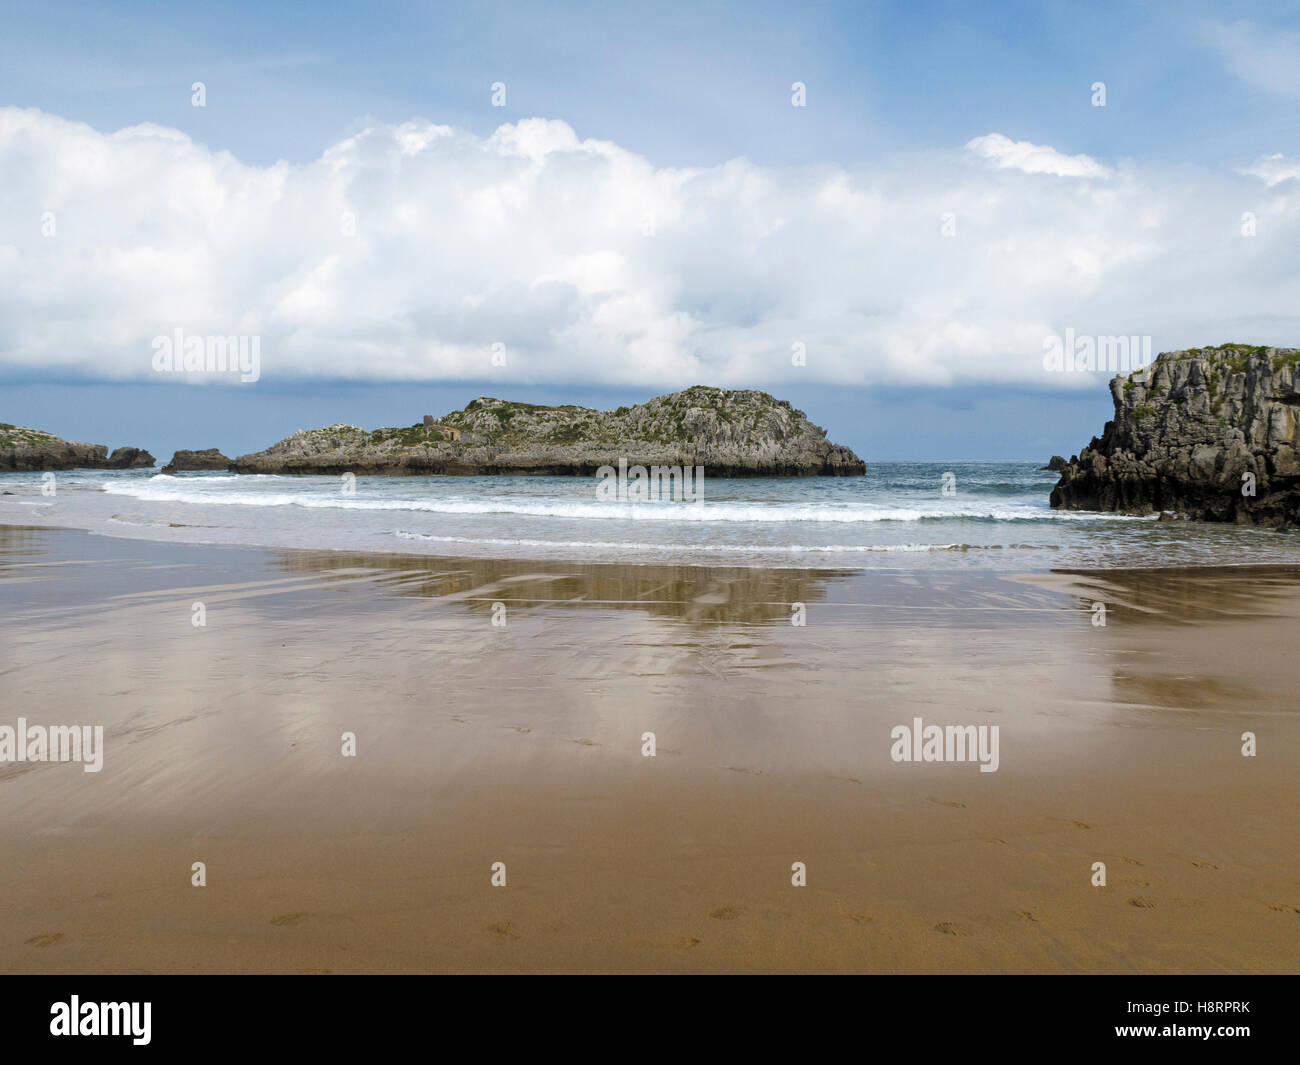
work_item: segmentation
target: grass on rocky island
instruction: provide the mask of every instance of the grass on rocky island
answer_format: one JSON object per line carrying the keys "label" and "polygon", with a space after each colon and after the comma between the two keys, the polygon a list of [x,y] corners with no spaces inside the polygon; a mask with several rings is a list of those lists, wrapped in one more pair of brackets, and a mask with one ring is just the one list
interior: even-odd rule
{"label": "grass on rocky island", "polygon": [[0,447],[11,448],[22,446],[38,446],[60,439],[51,434],[38,430],[6,423],[0,423]]}
{"label": "grass on rocky island", "polygon": [[557,446],[590,445],[635,447],[649,445],[688,449],[698,442],[685,424],[691,411],[704,411],[723,426],[738,426],[750,430],[737,435],[742,439],[748,435],[799,438],[807,431],[804,416],[787,402],[758,391],[733,392],[709,386],[694,386],[676,394],[633,407],[621,406],[613,411],[598,411],[575,405],[549,406],[482,397],[473,400],[462,409],[441,416],[438,427],[418,424],[402,428],[386,427],[368,431],[344,424],[304,432],[324,446],[328,439],[335,449],[351,454],[375,446],[406,449],[443,446],[455,442],[443,426],[466,433],[465,444],[499,446]]}

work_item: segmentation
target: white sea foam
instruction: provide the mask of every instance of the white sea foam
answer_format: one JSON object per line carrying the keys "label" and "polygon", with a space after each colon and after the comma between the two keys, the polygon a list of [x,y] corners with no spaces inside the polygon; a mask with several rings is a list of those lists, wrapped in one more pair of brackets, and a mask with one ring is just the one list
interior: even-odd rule
{"label": "white sea foam", "polygon": [[1045,504],[1007,501],[913,507],[833,502],[774,504],[709,500],[701,504],[671,503],[605,503],[594,500],[546,500],[497,495],[473,500],[455,496],[420,498],[405,496],[365,499],[308,488],[290,492],[234,489],[238,477],[204,478],[176,478],[160,476],[146,480],[118,480],[103,483],[103,491],[144,501],[204,505],[299,508],[350,511],[402,511],[450,515],[511,515],[592,521],[701,522],[765,524],[803,522],[844,524],[941,520],[1032,521],[1056,520],[1071,521],[1125,520],[1115,515],[1051,510]]}
{"label": "white sea foam", "polygon": [[174,477],[142,471],[89,471],[59,476],[57,501],[35,499],[31,476],[0,475],[0,486],[11,486],[26,499],[5,497],[10,523],[66,525],[108,535],[182,542],[213,542],[331,550],[399,551],[442,556],[535,557],[701,565],[1013,570],[1066,566],[1200,565],[1242,561],[1300,563],[1300,539],[1273,532],[1097,513],[1050,510],[1047,497],[1052,479],[1018,464],[955,465],[959,493],[943,497],[938,479],[947,464],[891,464],[864,478],[716,479],[703,505],[676,503],[617,504],[597,501],[589,479],[552,477],[361,477],[347,495],[340,477],[198,473]]}

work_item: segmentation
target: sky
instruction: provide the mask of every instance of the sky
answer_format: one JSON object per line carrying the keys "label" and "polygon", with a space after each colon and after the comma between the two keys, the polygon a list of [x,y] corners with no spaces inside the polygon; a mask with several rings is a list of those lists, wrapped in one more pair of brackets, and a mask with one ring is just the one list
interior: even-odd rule
{"label": "sky", "polygon": [[[341,421],[372,427],[450,411],[479,395],[612,407],[698,384],[765,389],[791,401],[868,460],[1039,459],[1077,452],[1109,417],[1108,371],[1056,372],[1043,364],[1050,337],[1149,336],[1153,352],[1229,341],[1300,346],[1300,6],[1250,3],[466,4],[67,4],[0,3],[0,421],[113,445],[255,451],[298,429]],[[257,338],[257,380],[159,368],[159,344],[184,336]]]}

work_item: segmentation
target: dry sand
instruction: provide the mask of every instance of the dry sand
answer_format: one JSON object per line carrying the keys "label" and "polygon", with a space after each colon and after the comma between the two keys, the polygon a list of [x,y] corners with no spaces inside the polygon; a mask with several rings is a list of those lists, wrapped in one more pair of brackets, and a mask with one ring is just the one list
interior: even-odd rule
{"label": "dry sand", "polygon": [[[565,971],[1168,972],[1294,972],[1300,940],[1300,726],[1295,697],[1300,573],[1256,568],[998,577],[467,561],[166,545],[49,529],[0,527],[0,724],[104,724],[104,771],[51,763],[0,764],[0,970],[12,973]],[[926,723],[999,725],[1000,768],[891,761],[890,729],[920,716]],[[190,886],[193,862],[206,862],[207,887]],[[1258,755],[1242,757],[1242,732],[1257,733]],[[1108,603],[1106,627],[1092,625],[1092,601]],[[791,886],[793,862],[807,863],[807,887]],[[356,733],[357,757],[341,756],[342,733]],[[790,625],[794,602],[807,604],[807,625]],[[506,863],[506,887],[489,883],[495,861]],[[1107,864],[1107,887],[1091,886],[1096,861]],[[657,756],[642,757],[644,732],[656,733]],[[193,602],[205,603],[207,625],[191,625]]]}

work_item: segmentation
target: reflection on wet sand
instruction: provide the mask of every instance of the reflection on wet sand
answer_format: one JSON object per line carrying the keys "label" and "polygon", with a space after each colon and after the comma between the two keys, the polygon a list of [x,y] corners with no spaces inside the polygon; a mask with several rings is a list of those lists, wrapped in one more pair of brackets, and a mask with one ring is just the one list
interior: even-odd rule
{"label": "reflection on wet sand", "polygon": [[[995,576],[497,562],[205,548],[0,527],[0,657],[5,719],[105,726],[104,771],[89,775],[46,762],[2,771],[0,971],[767,971],[1277,971],[1291,967],[1299,854],[1289,815],[1300,796],[1294,768],[1300,749],[1291,660],[1300,602],[1293,571],[1082,572],[1016,581]],[[1000,727],[1001,767],[985,775],[971,765],[898,764],[889,757],[891,727],[913,720]],[[510,866],[510,889],[492,889],[486,871],[498,859]],[[1111,886],[1094,890],[1088,876],[1097,859],[1112,865]],[[188,886],[193,860],[209,862],[210,889]],[[1260,734],[1259,757],[1241,757],[1240,733]],[[790,886],[791,861],[807,862],[809,887]],[[1106,627],[1092,624],[1095,600],[1108,602]],[[193,602],[206,604],[206,625],[191,625]],[[356,737],[357,756],[341,755],[343,734]]]}
{"label": "reflection on wet sand", "polygon": [[828,583],[850,579],[854,571],[774,570],[648,565],[538,563],[534,561],[459,559],[432,559],[426,556],[385,556],[308,552],[276,553],[274,567],[287,573],[321,576],[336,572],[367,572],[384,595],[420,597],[462,603],[477,613],[489,612],[496,601],[519,607],[630,609],[694,624],[788,622],[792,604],[824,601]]}
{"label": "reflection on wet sand", "polygon": [[1224,566],[1199,568],[1089,571],[1085,570],[1058,570],[1048,574],[1021,576],[1018,580],[1107,604],[1109,625],[1112,611],[1117,612],[1114,622],[1123,625],[1140,624],[1153,617],[1170,624],[1202,624],[1208,621],[1273,617],[1277,609],[1285,610],[1283,600],[1295,587],[1300,570],[1293,566]]}
{"label": "reflection on wet sand", "polygon": [[1291,714],[1289,694],[1295,686],[1294,655],[1300,624],[1295,604],[1300,573],[1294,566],[1227,567],[1163,570],[1064,571],[1020,578],[1024,582],[1076,596],[1086,608],[1105,603],[1105,626],[1098,634],[1104,662],[1112,681],[1114,706],[1134,711],[1137,720],[1149,721],[1151,712],[1161,710],[1214,716]]}

